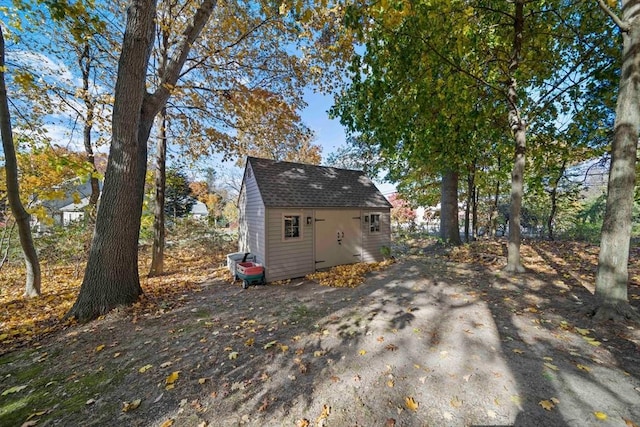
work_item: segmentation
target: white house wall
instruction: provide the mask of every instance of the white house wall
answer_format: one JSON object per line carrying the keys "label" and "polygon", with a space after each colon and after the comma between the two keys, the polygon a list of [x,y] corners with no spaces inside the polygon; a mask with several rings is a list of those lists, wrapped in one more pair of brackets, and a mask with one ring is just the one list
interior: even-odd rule
{"label": "white house wall", "polygon": [[[314,243],[313,226],[313,220],[308,225],[306,217],[313,218],[313,211],[296,208],[268,208],[267,213],[268,246],[266,253],[266,281],[274,281],[304,276],[315,271],[313,241]],[[283,240],[283,215],[301,215],[302,238],[293,240]]]}
{"label": "white house wall", "polygon": [[[390,238],[391,230],[390,211],[386,208],[381,210],[367,210],[363,211],[362,230],[363,235],[362,242],[362,262],[375,262],[383,260],[382,247],[390,247]],[[370,233],[370,223],[364,221],[364,216],[369,216],[372,214],[380,214],[380,232],[374,233]]]}
{"label": "white house wall", "polygon": [[242,252],[250,252],[256,256],[257,262],[265,264],[266,256],[265,231],[265,207],[258,189],[254,176],[250,171],[250,167],[247,167],[242,188],[239,198],[239,250]]}

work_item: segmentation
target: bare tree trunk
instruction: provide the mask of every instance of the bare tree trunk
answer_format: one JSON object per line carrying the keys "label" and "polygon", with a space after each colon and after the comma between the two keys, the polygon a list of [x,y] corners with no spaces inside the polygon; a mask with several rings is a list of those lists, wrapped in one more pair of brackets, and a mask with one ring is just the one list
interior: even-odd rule
{"label": "bare tree trunk", "polygon": [[[497,235],[497,221],[499,214],[498,208],[500,191],[500,179],[495,179],[495,190],[493,194],[493,201],[492,206],[489,213],[489,236],[496,237]],[[498,172],[501,167],[501,159],[502,158],[498,157],[497,162]]]}
{"label": "bare tree trunk", "polygon": [[78,59],[78,63],[82,74],[83,88],[83,93],[82,97],[86,108],[86,115],[84,120],[83,133],[83,139],[85,151],[87,157],[87,162],[92,166],[92,173],[90,177],[91,193],[89,200],[89,217],[94,220],[100,193],[99,183],[92,144],[91,132],[93,128],[94,112],[95,104],[91,98],[89,92],[89,83],[92,59],[90,53],[90,45],[86,43]]}
{"label": "bare tree trunk", "polygon": [[8,202],[18,227],[20,241],[24,256],[26,271],[25,296],[32,297],[41,295],[41,270],[30,227],[30,216],[20,200],[17,161],[13,138],[5,79],[5,44],[2,27],[0,25],[0,129],[5,159],[5,167],[7,194]]}
{"label": "bare tree trunk", "polygon": [[526,148],[526,122],[520,114],[518,107],[517,82],[514,76],[520,64],[524,26],[524,0],[515,0],[514,31],[514,39],[512,56],[509,68],[511,79],[508,89],[509,115],[509,123],[514,136],[515,150],[514,163],[511,176],[511,192],[509,222],[509,230],[507,264],[504,270],[510,272],[524,272],[524,268],[521,263],[520,251],[521,237],[521,230],[520,226],[522,201],[524,185],[525,154]]}
{"label": "bare tree trunk", "polygon": [[476,239],[478,236],[478,207],[479,191],[477,186],[474,182],[473,189],[473,196],[472,213],[473,235]]}
{"label": "bare tree trunk", "polygon": [[155,182],[154,227],[153,225],[154,236],[152,248],[152,258],[150,270],[148,276],[151,277],[162,275],[164,271],[165,224],[165,199],[166,177],[166,152],[167,148],[166,135],[166,108],[163,108],[160,114],[160,120],[161,126],[158,138],[156,161]]}
{"label": "bare tree trunk", "polygon": [[559,184],[564,174],[566,167],[567,160],[564,160],[557,176],[550,191],[550,199],[551,207],[549,215],[547,219],[547,225],[548,239],[554,241],[554,230],[553,223],[557,210],[557,197]]}
{"label": "bare tree trunk", "polygon": [[605,214],[601,232],[600,249],[595,289],[596,305],[595,320],[601,320],[628,318],[638,319],[638,315],[628,303],[628,266],[635,181],[635,167],[639,134],[640,112],[640,95],[638,85],[640,78],[640,0],[624,2],[622,25],[626,24],[622,31],[623,40],[622,63],[611,154],[611,158]]}
{"label": "bare tree trunk", "polygon": [[446,242],[450,244],[457,245],[461,244],[458,215],[458,172],[448,171],[442,175],[441,194],[440,232],[440,237]]}
{"label": "bare tree trunk", "polygon": [[475,165],[472,165],[469,169],[467,177],[467,200],[465,208],[465,241],[468,243],[474,239],[476,226],[475,223],[475,218],[471,218],[476,215],[475,206]]}

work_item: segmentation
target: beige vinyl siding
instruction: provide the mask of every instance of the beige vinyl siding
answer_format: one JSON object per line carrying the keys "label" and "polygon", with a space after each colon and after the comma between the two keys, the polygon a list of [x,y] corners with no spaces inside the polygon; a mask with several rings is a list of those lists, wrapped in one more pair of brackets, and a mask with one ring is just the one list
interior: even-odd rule
{"label": "beige vinyl siding", "polygon": [[[274,281],[305,276],[315,270],[313,255],[313,220],[309,226],[305,218],[313,216],[313,210],[303,210],[299,208],[285,209],[277,208],[269,208],[267,212],[267,237],[268,241],[267,256],[265,263],[267,281]],[[283,240],[283,215],[300,215],[302,237],[298,239]]]}
{"label": "beige vinyl siding", "polygon": [[381,251],[382,246],[390,246],[390,235],[391,231],[390,226],[390,211],[382,209],[383,210],[366,210],[362,212],[363,219],[365,215],[380,214],[380,232],[372,233],[370,232],[369,223],[362,222],[362,231],[363,235],[362,244],[362,262],[370,262],[381,261],[383,258]]}
{"label": "beige vinyl siding", "polygon": [[266,255],[265,232],[265,207],[258,189],[255,178],[248,167],[245,173],[244,181],[239,200],[240,209],[239,216],[239,222],[240,226],[239,235],[239,250],[243,252],[250,252],[256,255],[258,263],[265,263]]}

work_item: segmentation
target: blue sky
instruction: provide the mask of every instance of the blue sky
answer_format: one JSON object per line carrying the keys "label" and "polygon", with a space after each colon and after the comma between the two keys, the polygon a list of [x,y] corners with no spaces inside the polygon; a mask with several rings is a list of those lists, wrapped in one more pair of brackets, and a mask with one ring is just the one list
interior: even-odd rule
{"label": "blue sky", "polygon": [[327,156],[341,146],[345,145],[346,138],[344,129],[337,119],[333,120],[329,119],[328,112],[333,103],[333,96],[329,95],[323,95],[309,90],[305,94],[305,99],[308,105],[302,113],[302,117],[305,124],[313,130],[316,136],[315,143],[323,147],[322,154],[323,160],[326,160]]}
{"label": "blue sky", "polygon": [[[322,157],[324,162],[330,153],[336,150],[337,148],[346,144],[346,137],[344,129],[337,119],[333,120],[329,119],[328,111],[333,104],[333,97],[330,95],[324,95],[307,91],[305,94],[305,99],[308,105],[301,115],[305,124],[315,132],[316,136],[315,144],[322,146]],[[379,190],[385,195],[395,192],[395,185],[388,183],[384,183],[377,179],[375,182]]]}

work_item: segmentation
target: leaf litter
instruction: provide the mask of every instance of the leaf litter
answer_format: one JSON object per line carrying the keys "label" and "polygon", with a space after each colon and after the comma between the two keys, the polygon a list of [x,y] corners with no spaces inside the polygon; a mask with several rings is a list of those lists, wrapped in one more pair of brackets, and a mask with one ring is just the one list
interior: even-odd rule
{"label": "leaf litter", "polygon": [[[173,288],[153,303],[142,302],[119,316],[102,319],[89,325],[64,325],[58,332],[78,353],[68,363],[85,363],[92,372],[103,364],[106,370],[130,372],[140,381],[120,398],[123,420],[144,419],[152,414],[180,426],[180,418],[191,414],[214,425],[231,425],[230,398],[245,402],[236,418],[252,425],[270,418],[299,390],[317,403],[306,412],[292,406],[290,423],[338,425],[345,419],[347,401],[353,399],[352,409],[365,408],[381,415],[373,425],[384,425],[389,419],[407,426],[426,414],[440,414],[440,425],[452,422],[480,407],[486,423],[508,422],[509,406],[531,410],[532,403],[540,411],[529,413],[532,419],[547,420],[571,405],[565,398],[562,407],[555,398],[535,399],[536,391],[523,393],[514,386],[494,395],[477,379],[485,368],[482,355],[469,350],[467,363],[479,370],[455,372],[450,368],[461,355],[449,345],[457,330],[434,329],[434,322],[419,323],[428,306],[416,300],[401,300],[407,296],[398,290],[398,306],[380,286],[368,292],[368,278],[355,288],[338,289],[340,298],[307,284],[305,293],[294,294],[286,285],[244,291],[228,282],[201,285],[202,278],[190,271],[194,282]],[[437,263],[425,270],[427,281],[410,286],[415,298],[433,283],[447,283],[435,301],[439,304],[496,304],[497,310],[508,309],[515,320],[507,325],[497,318],[502,340],[491,345],[493,357],[518,358],[512,369],[523,364],[552,371],[574,367],[573,372],[595,375],[583,368],[597,362],[600,370],[610,365],[609,353],[583,337],[609,338],[608,347],[617,343],[602,330],[561,315],[543,293],[537,292],[534,306],[523,288],[515,295],[508,281],[500,284],[505,290],[482,283],[476,271],[470,280],[439,256],[430,258]],[[469,343],[484,343],[493,329],[491,320],[478,318],[465,325],[462,317],[459,331]],[[371,368],[381,359],[394,374],[373,388]],[[488,376],[507,386],[514,377],[496,366]],[[136,329],[133,343],[117,333],[125,324]],[[282,378],[295,378],[296,387],[272,388]],[[410,270],[399,261],[393,268],[395,277],[401,278]],[[539,353],[534,344],[543,338],[554,345]],[[347,342],[338,332],[346,326],[354,332]],[[431,395],[428,403],[423,399],[430,387],[436,387],[442,395]],[[541,374],[538,394],[551,389]],[[49,355],[37,363],[49,364],[57,352],[47,348]],[[100,408],[109,390],[90,406]],[[464,389],[477,387],[482,393],[470,396]],[[624,336],[633,339],[637,330],[628,328]],[[627,366],[631,381],[637,378],[637,371]],[[398,397],[392,402],[384,402],[386,392]],[[171,385],[176,387],[159,395],[156,390]],[[264,386],[270,392],[269,398],[258,393]],[[473,257],[475,265],[485,265],[481,257]],[[159,368],[169,360],[172,372]],[[218,413],[216,421],[207,418],[209,413]],[[486,265],[490,273],[496,265],[495,261]],[[184,412],[167,413],[172,406]],[[174,373],[178,373],[171,384],[166,381]],[[315,307],[313,312],[295,307]],[[291,322],[291,313],[296,313],[297,322]],[[583,414],[596,417],[591,409]],[[535,268],[549,272],[537,263]],[[331,410],[323,417],[325,406]],[[114,349],[120,356],[114,361]],[[188,320],[180,313],[190,313]]]}

